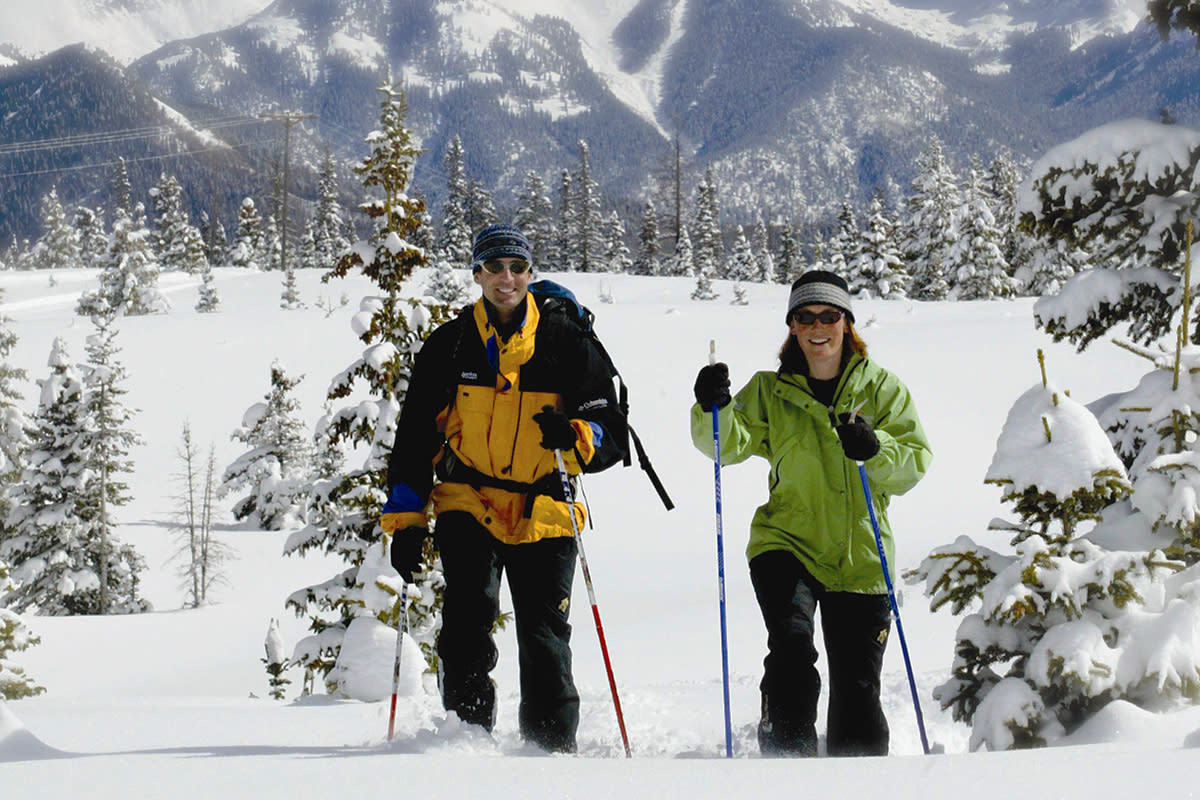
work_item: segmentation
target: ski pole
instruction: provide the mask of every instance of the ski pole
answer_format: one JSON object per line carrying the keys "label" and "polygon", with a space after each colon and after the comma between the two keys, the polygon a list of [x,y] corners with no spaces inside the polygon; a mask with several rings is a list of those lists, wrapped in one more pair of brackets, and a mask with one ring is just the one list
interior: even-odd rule
{"label": "ski pole", "polygon": [[556,464],[561,480],[582,569],[609,683],[617,720],[626,756],[632,757],[615,680],[612,668],[590,573],[578,524],[576,520],[574,499],[561,450],[555,450]]}
{"label": "ski pole", "polygon": [[397,623],[397,641],[395,650],[393,674],[393,687],[387,737],[389,742],[393,740],[399,685],[403,639],[407,629],[407,615],[406,604],[407,582],[402,579],[402,586],[400,600],[400,617]]}
{"label": "ski pole", "polygon": [[[725,734],[725,746],[727,759],[732,757],[732,739],[726,613],[725,579],[723,545],[723,525],[720,438],[718,407],[714,405],[712,409],[712,421],[716,523],[716,543],[718,572],[719,606]],[[715,340],[710,340],[709,365],[716,364]]]}
{"label": "ski pole", "polygon": [[862,461],[856,461],[861,481],[888,594],[889,604],[899,637],[924,754],[929,755],[930,750],[907,644],[903,629],[880,530],[874,507],[873,498],[865,466]]}

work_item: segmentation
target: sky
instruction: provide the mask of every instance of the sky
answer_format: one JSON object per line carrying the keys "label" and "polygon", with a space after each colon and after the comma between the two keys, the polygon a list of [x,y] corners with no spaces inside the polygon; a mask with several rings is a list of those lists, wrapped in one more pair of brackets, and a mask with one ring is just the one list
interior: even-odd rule
{"label": "sky", "polygon": [[[410,797],[722,797],[745,795],[870,796],[933,798],[970,791],[977,800],[1041,797],[1196,796],[1200,708],[1157,714],[1116,703],[1056,747],[1030,752],[969,752],[969,729],[937,708],[931,691],[949,676],[957,618],[930,610],[918,586],[900,585],[901,612],[929,738],[941,754],[923,755],[899,646],[890,646],[884,666],[884,705],[892,730],[892,755],[867,761],[825,759],[800,762],[760,759],[754,735],[765,637],[743,555],[750,517],[767,492],[762,460],[727,467],[721,475],[734,759],[725,760],[712,462],[692,446],[687,428],[692,383],[714,340],[737,389],[758,369],[772,368],[785,329],[786,286],[750,286],[748,306],[731,305],[730,284],[717,281],[718,301],[691,302],[689,279],[554,274],[597,313],[596,327],[631,389],[631,419],[677,507],[666,512],[637,465],[587,477],[585,488],[595,527],[585,531],[586,551],[634,757],[625,759],[582,576],[577,574],[572,617],[575,677],[583,698],[578,755],[549,757],[522,744],[517,731],[516,650],[512,630],[499,633],[498,720],[493,737],[446,718],[431,682],[406,670],[394,741],[387,742],[388,703],[298,696],[301,676],[293,670],[285,701],[270,700],[262,656],[273,617],[288,652],[305,633],[305,622],[282,607],[288,593],[340,571],[340,563],[321,556],[282,558],[287,533],[239,529],[229,512],[234,496],[220,501],[218,534],[237,554],[207,608],[185,610],[170,526],[178,490],[180,433],[186,420],[201,448],[213,444],[219,469],[243,452],[228,436],[268,390],[271,362],[304,379],[296,389],[307,423],[316,422],[329,381],[362,352],[350,323],[370,285],[361,277],[321,284],[317,272],[300,273],[303,310],[281,311],[279,275],[219,268],[220,313],[196,314],[197,280],[167,273],[159,283],[175,307],[167,315],[122,319],[117,343],[130,374],[126,401],[146,442],[133,451],[132,504],[118,511],[119,537],[147,558],[143,588],[155,611],[125,618],[25,618],[42,643],[15,658],[47,693],[0,706],[0,792],[6,797],[213,797],[248,798],[389,792]],[[890,506],[900,571],[963,533],[1004,552],[1008,539],[985,529],[994,516],[1009,516],[997,488],[983,483],[1009,410],[1041,378],[1035,351],[1044,348],[1049,379],[1081,403],[1137,384],[1143,361],[1103,340],[1079,355],[1034,329],[1031,299],[992,302],[856,301],[856,316],[872,357],[899,375],[912,391],[935,455],[925,480]],[[4,313],[19,341],[12,360],[33,378],[45,377],[51,341],[60,334],[78,361],[91,325],[71,312],[80,291],[94,287],[94,272],[0,273]],[[388,672],[395,640],[384,640],[377,656]]]}

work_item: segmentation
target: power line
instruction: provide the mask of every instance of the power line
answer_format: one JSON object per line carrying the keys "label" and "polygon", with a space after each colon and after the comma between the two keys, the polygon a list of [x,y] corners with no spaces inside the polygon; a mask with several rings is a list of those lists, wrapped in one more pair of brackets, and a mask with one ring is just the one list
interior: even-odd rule
{"label": "power line", "polygon": [[[38,140],[28,140],[0,145],[0,155],[12,155],[38,151],[77,147],[154,137],[173,133],[178,134],[184,129],[179,125],[164,124],[164,125],[54,137]],[[245,117],[223,117],[200,123],[188,123],[197,129],[194,134],[201,135],[208,131],[222,129],[252,123],[258,124],[259,120]]]}
{"label": "power line", "polygon": [[[157,161],[191,156],[209,152],[234,150],[274,141],[273,136],[231,145],[222,145],[167,154],[124,159],[126,164],[150,161]],[[120,161],[106,162],[13,173],[0,174],[1,179],[65,173],[116,166]]]}

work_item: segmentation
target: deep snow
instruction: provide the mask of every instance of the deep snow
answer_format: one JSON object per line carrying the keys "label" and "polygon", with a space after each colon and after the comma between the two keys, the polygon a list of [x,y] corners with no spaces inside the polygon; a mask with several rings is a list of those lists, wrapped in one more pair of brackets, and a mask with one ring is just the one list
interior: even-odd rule
{"label": "deep snow", "polygon": [[[597,312],[597,328],[631,388],[632,419],[678,507],[666,513],[637,466],[590,477],[585,487],[597,527],[586,532],[588,557],[635,758],[623,756],[583,581],[576,580],[574,652],[583,705],[579,755],[546,757],[522,745],[516,731],[516,651],[511,629],[500,634],[499,719],[494,739],[447,721],[432,690],[401,698],[396,741],[386,744],[387,704],[297,697],[300,677],[294,670],[287,702],[270,701],[261,657],[270,619],[276,616],[288,651],[306,627],[282,607],[286,595],[341,568],[332,559],[280,557],[286,533],[238,530],[223,504],[220,535],[238,554],[210,607],[183,611],[169,528],[181,426],[188,419],[200,448],[215,444],[219,469],[242,451],[228,435],[268,390],[270,365],[276,358],[290,375],[307,375],[296,391],[308,420],[316,421],[327,382],[361,352],[349,323],[369,285],[361,278],[321,285],[315,272],[300,274],[304,311],[279,310],[280,275],[218,269],[219,314],[196,314],[197,281],[174,273],[160,283],[176,307],[168,315],[121,320],[118,340],[130,376],[126,400],[147,443],[134,452],[133,504],[119,511],[120,536],[148,559],[143,586],[156,611],[126,618],[25,618],[42,643],[15,658],[48,693],[0,706],[0,794],[6,797],[248,797],[390,792],[447,797],[760,795],[942,797],[969,791],[977,798],[1119,796],[1168,792],[1193,797],[1200,708],[1156,716],[1126,705],[1111,707],[1057,748],[1021,753],[967,753],[968,729],[938,710],[929,693],[948,675],[956,618],[930,613],[917,587],[904,586],[902,611],[930,738],[947,752],[926,758],[921,751],[899,647],[889,648],[884,691],[894,742],[886,760],[761,761],[754,739],[764,635],[741,552],[750,516],[766,495],[761,461],[725,468],[723,486],[734,761],[724,760],[712,466],[689,442],[688,414],[695,371],[706,361],[711,338],[738,387],[757,369],[771,367],[784,334],[785,286],[751,286],[749,306],[731,306],[728,283],[715,303],[691,302],[688,279],[555,274]],[[855,312],[873,357],[900,375],[913,391],[936,456],[924,482],[891,505],[899,570],[913,567],[928,551],[965,533],[1001,551],[1007,542],[985,526],[1006,513],[997,488],[982,484],[1009,407],[1040,378],[1035,349],[1045,348],[1050,379],[1082,402],[1133,386],[1143,369],[1141,359],[1101,341],[1080,356],[1034,329],[1030,301],[966,303],[859,302]],[[20,340],[13,360],[30,372],[25,394],[31,403],[55,334],[63,336],[78,360],[91,325],[71,312],[79,291],[93,286],[94,273],[29,274],[0,272],[4,313]]]}

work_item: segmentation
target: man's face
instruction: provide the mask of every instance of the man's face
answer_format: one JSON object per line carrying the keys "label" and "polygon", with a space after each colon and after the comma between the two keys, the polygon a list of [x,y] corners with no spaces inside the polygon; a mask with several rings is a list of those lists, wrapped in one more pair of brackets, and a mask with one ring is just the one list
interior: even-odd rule
{"label": "man's face", "polygon": [[[497,309],[501,321],[508,321],[526,296],[532,276],[528,263],[522,259],[511,257],[503,257],[487,261],[481,269],[474,273],[474,281],[481,286],[483,297]],[[520,272],[513,272],[514,267]]]}

